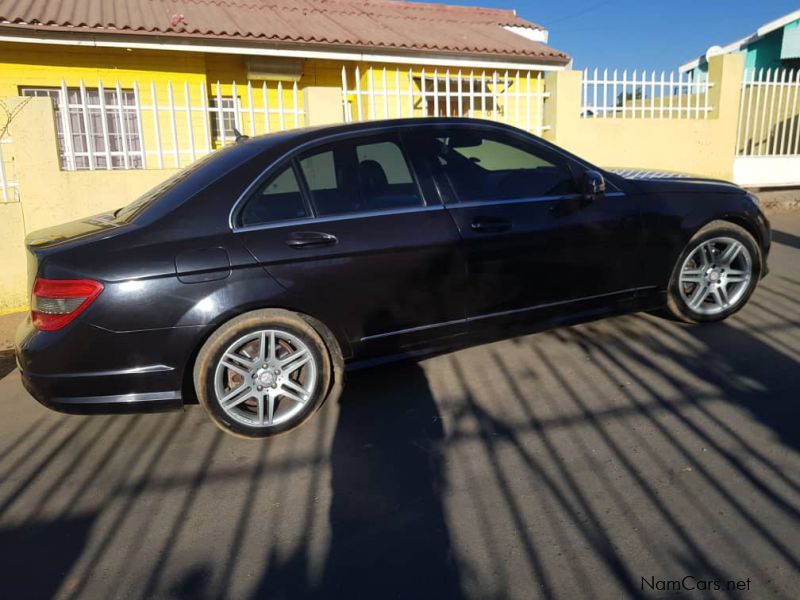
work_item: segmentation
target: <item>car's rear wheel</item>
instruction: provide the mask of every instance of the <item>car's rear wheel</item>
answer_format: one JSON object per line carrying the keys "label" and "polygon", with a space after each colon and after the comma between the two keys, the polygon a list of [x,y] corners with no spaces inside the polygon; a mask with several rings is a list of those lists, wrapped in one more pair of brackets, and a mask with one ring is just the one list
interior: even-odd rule
{"label": "car's rear wheel", "polygon": [[319,332],[303,317],[285,310],[265,309],[244,314],[224,324],[209,338],[200,351],[194,368],[194,381],[199,399],[213,421],[225,431],[245,438],[263,438],[298,427],[314,414],[331,395],[333,389],[334,363],[331,352]]}
{"label": "car's rear wheel", "polygon": [[740,226],[724,221],[716,221],[707,225],[695,234],[677,261],[668,289],[668,310],[675,318],[692,323],[720,321],[741,309],[745,305],[755,288],[760,277],[762,267],[760,250],[752,236]]}

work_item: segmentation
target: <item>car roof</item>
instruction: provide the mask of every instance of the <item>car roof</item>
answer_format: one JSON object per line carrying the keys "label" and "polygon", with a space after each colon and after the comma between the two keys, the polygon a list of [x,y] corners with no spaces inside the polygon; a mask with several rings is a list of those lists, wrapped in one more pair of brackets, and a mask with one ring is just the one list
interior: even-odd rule
{"label": "car roof", "polygon": [[300,128],[256,136],[240,143],[244,152],[252,151],[253,155],[266,151],[281,154],[291,152],[295,147],[343,134],[356,134],[360,132],[368,133],[374,131],[399,131],[420,126],[430,127],[437,126],[465,125],[503,130],[511,134],[534,140],[542,147],[591,169],[604,171],[585,160],[541,137],[508,124],[491,120],[465,117],[415,117],[378,120],[370,120],[353,123],[324,125]]}
{"label": "car roof", "polygon": [[364,121],[353,123],[324,125],[300,128],[257,136],[245,141],[248,145],[259,146],[263,149],[279,144],[289,146],[306,142],[317,138],[346,133],[366,132],[377,129],[405,129],[417,126],[456,125],[491,126],[497,128],[502,128],[512,132],[529,134],[525,131],[503,123],[489,120],[464,117],[414,117]]}

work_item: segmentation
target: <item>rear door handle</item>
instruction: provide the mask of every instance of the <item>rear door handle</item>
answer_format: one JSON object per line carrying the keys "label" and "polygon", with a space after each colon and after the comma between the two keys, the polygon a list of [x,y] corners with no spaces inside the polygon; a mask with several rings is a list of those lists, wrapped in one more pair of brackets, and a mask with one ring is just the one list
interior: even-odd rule
{"label": "rear door handle", "polygon": [[492,233],[508,231],[512,228],[511,222],[505,219],[489,218],[476,218],[471,225],[471,229],[479,233]]}
{"label": "rear door handle", "polygon": [[285,243],[292,248],[301,249],[309,247],[332,245],[336,244],[338,240],[334,235],[322,232],[301,231],[290,233]]}

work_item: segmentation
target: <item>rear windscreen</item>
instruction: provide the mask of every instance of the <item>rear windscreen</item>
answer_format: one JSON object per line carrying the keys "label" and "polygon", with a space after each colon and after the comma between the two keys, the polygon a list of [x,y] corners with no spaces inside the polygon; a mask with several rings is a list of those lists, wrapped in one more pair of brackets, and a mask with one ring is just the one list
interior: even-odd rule
{"label": "rear windscreen", "polygon": [[179,184],[216,157],[216,153],[210,153],[180,171],[159,184],[126,206],[118,210],[114,214],[115,218],[123,221],[127,221],[132,219],[165,193]]}

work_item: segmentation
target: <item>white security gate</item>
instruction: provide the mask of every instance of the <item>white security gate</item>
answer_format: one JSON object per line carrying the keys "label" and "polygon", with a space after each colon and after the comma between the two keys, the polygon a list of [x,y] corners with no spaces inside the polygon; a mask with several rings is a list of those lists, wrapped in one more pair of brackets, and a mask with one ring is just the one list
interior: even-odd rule
{"label": "white security gate", "polygon": [[734,170],[734,181],[741,185],[753,187],[788,186],[800,185],[800,76],[800,72],[786,69],[762,69],[758,71],[747,71],[743,79]]}
{"label": "white security gate", "polygon": [[380,119],[441,116],[448,117],[465,116],[488,119],[509,124],[539,135],[547,129],[543,124],[543,102],[548,95],[545,91],[543,74],[538,71],[517,71],[414,69],[406,70],[368,67],[365,71],[356,66],[352,68],[343,67],[341,72],[344,117],[346,122]]}

